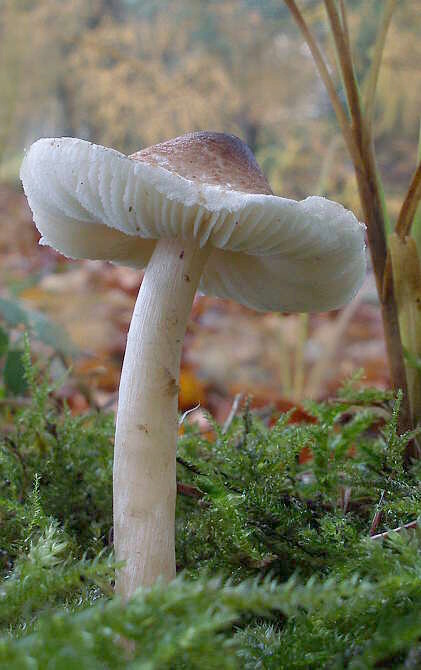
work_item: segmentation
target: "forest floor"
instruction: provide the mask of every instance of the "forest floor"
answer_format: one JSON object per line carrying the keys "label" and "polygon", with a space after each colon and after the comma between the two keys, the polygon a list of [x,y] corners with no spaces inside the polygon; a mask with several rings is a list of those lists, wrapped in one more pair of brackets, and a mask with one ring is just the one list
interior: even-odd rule
{"label": "forest floor", "polygon": [[[151,589],[139,590],[127,604],[114,596],[113,527],[112,523],[114,415],[125,339],[141,277],[138,272],[98,262],[70,262],[47,247],[41,247],[23,193],[0,184],[0,352],[2,436],[0,454],[0,670],[77,667],[81,670],[125,668],[224,670],[350,668],[418,668],[421,655],[420,595],[421,517],[420,461],[403,466],[403,457],[414,434],[398,435],[399,398],[381,390],[388,386],[380,316],[371,275],[356,298],[341,311],[310,316],[255,313],[233,303],[209,297],[196,297],[186,338],[180,379],[180,411],[196,407],[181,424],[177,446],[176,566],[180,574],[170,585],[159,581]],[[349,384],[336,394],[339,385],[362,368],[358,384]],[[331,400],[306,406],[307,398]],[[29,327],[30,349],[22,335]],[[221,425],[210,423],[208,410]]]}
{"label": "forest floor", "polygon": [[[310,315],[308,321],[304,316],[254,312],[232,302],[205,296],[196,296],[184,347],[180,385],[180,411],[199,405],[223,423],[236,395],[250,396],[255,407],[269,406],[281,411],[300,404],[304,398],[322,399],[333,393],[346,378],[362,370],[361,384],[386,387],[388,380],[380,314],[373,280],[371,274],[357,297],[347,308],[329,313]],[[5,184],[0,184],[0,268],[2,297],[16,296],[32,309],[38,309],[64,328],[79,352],[71,361],[72,378],[62,391],[74,413],[82,413],[93,403],[99,407],[113,408],[116,403],[119,378],[127,331],[141,278],[138,271],[101,262],[67,260],[49,248],[37,244],[39,235],[31,220],[31,214],[22,191]],[[203,412],[199,410],[191,415],[191,420],[203,421]]]}

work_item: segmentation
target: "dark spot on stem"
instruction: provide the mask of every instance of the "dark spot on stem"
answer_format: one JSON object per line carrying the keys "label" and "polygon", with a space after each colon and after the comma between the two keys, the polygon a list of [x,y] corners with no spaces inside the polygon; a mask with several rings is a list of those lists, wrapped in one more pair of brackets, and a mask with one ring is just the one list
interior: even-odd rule
{"label": "dark spot on stem", "polygon": [[145,432],[147,434],[149,434],[149,431],[146,425],[141,423],[137,426],[139,430]]}
{"label": "dark spot on stem", "polygon": [[186,282],[190,282],[191,280],[190,281],[190,276],[188,274],[184,274],[183,277]]}
{"label": "dark spot on stem", "polygon": [[182,250],[179,256],[180,259],[183,259],[184,255],[184,250]]}
{"label": "dark spot on stem", "polygon": [[165,368],[165,372],[167,373],[168,377],[168,381],[166,385],[166,389],[165,389],[169,396],[173,396],[178,394],[179,392],[179,387],[176,381],[176,380],[172,374],[169,369]]}
{"label": "dark spot on stem", "polygon": [[132,206],[129,206],[129,210],[128,208],[129,213],[132,212],[133,208]]}

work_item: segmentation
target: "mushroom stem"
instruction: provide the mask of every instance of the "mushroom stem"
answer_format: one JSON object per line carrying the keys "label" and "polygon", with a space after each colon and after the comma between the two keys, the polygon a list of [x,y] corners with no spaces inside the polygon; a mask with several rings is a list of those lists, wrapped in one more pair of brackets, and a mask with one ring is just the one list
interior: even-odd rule
{"label": "mushroom stem", "polygon": [[175,537],[176,457],[179,368],[184,337],[194,297],[211,247],[200,248],[197,242],[175,238],[159,240],[147,267],[131,320],[120,383],[114,454],[114,541],[116,560],[126,562],[118,572],[116,580],[116,590],[123,598],[129,598],[139,586],[150,586],[159,576],[168,582],[175,577]]}

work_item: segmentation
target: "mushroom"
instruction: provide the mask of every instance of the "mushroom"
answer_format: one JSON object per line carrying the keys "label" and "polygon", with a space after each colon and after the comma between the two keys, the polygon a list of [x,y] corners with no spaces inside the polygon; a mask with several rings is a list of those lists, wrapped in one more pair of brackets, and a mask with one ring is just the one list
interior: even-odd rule
{"label": "mushroom", "polygon": [[338,308],[353,298],[362,283],[365,273],[364,225],[340,205],[318,196],[296,201],[275,196],[249,148],[235,136],[212,132],[196,132],[152,146],[128,157],[112,149],[74,138],[40,139],[29,148],[21,168],[21,180],[43,244],[47,244],[71,258],[106,259],[113,262],[146,269],[132,317],[121,376],[115,439],[114,474],[114,542],[117,561],[125,561],[117,576],[116,590],[126,599],[140,586],[150,585],[159,577],[169,581],[175,576],[174,540],[176,483],[177,404],[180,358],[188,319],[196,290],[234,300],[252,309],[263,311],[314,312]]}

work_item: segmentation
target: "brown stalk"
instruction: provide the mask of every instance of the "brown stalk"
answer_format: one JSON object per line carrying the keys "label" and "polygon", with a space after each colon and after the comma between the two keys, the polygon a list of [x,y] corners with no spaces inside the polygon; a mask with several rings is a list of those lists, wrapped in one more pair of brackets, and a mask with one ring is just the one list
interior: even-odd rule
{"label": "brown stalk", "polygon": [[347,49],[351,54],[351,45],[349,29],[346,9],[345,4],[345,0],[339,0],[339,5],[340,15],[342,26],[344,38],[346,45]]}
{"label": "brown stalk", "polygon": [[405,530],[412,530],[417,528],[419,524],[418,523],[418,519],[414,521],[394,529],[390,531],[388,531],[374,535],[372,535],[370,539],[374,541],[382,540],[387,539],[390,535],[390,533],[399,533]]}
{"label": "brown stalk", "polygon": [[[415,239],[409,236],[402,238],[394,232],[389,239],[389,250],[393,272],[393,285],[398,306],[403,347],[417,359],[421,356],[421,314],[420,310],[421,298],[421,270],[419,256]],[[419,423],[421,416],[421,391],[419,371],[408,362],[406,367],[409,396],[409,402],[413,424]]]}
{"label": "brown stalk", "polygon": [[371,167],[375,162],[371,144],[365,151],[365,157],[368,162],[367,173],[365,177],[357,172],[357,178],[358,188],[367,226],[367,233],[378,295],[379,295],[386,347],[391,376],[392,385],[395,390],[402,389],[403,393],[403,400],[401,408],[399,427],[402,432],[412,428],[410,416],[405,366],[399,325],[397,305],[394,291],[393,282],[391,282],[387,292],[383,292],[384,277],[386,270],[387,247],[384,229],[384,220],[383,209],[375,169]]}
{"label": "brown stalk", "polygon": [[[417,168],[412,178],[398,217],[394,232],[403,240],[410,234],[410,230],[419,204],[421,200],[421,162]],[[387,300],[390,293],[393,289],[393,283],[392,266],[390,254],[388,252],[383,282],[382,292],[384,300]]]}
{"label": "brown stalk", "polygon": [[319,48],[294,0],[284,0],[298,25],[310,50],[330,98],[348,149],[354,164],[359,194],[367,227],[367,234],[377,289],[380,300],[383,325],[392,384],[395,389],[402,389],[404,396],[400,417],[400,430],[403,431],[411,428],[406,376],[396,302],[392,283],[387,294],[382,293],[387,254],[387,247],[385,233],[385,219],[373,145],[372,136],[364,121],[348,38],[344,33],[342,25],[346,19],[345,5],[342,3],[342,24],[334,0],[324,0],[337,52],[351,117],[351,125],[340,101]]}
{"label": "brown stalk", "polygon": [[[365,137],[363,120],[360,102],[359,98],[358,87],[355,75],[349,41],[341,24],[341,20],[334,0],[324,0],[325,5],[337,53],[351,117],[351,124],[353,135],[362,157],[362,148]],[[345,8],[343,5],[343,10],[345,14]]]}
{"label": "brown stalk", "polygon": [[402,239],[410,234],[410,230],[419,204],[421,201],[421,161],[413,174],[408,190],[401,208],[397,222],[395,227],[395,231],[399,236]]}
{"label": "brown stalk", "polygon": [[361,103],[350,50],[343,32],[340,19],[334,0],[324,0],[339,60],[352,121],[352,131],[365,169],[362,174],[355,165],[358,188],[367,224],[367,234],[381,307],[386,346],[391,373],[392,383],[395,389],[402,389],[404,396],[400,418],[400,430],[411,429],[411,424],[406,373],[399,325],[397,305],[392,281],[389,293],[385,295],[383,291],[384,277],[388,252],[385,234],[385,220],[371,132],[367,126],[362,112]]}

